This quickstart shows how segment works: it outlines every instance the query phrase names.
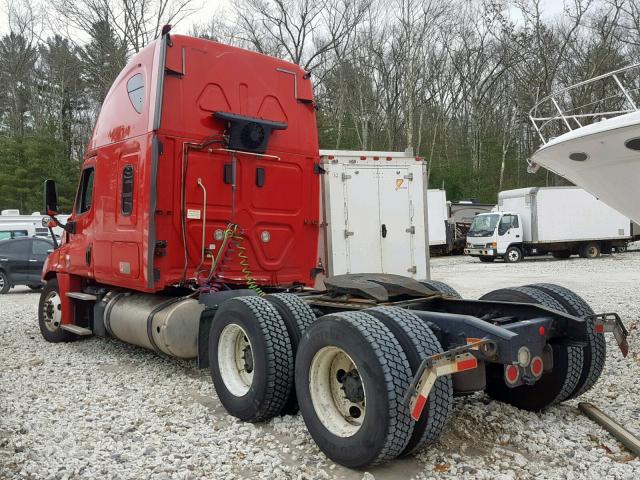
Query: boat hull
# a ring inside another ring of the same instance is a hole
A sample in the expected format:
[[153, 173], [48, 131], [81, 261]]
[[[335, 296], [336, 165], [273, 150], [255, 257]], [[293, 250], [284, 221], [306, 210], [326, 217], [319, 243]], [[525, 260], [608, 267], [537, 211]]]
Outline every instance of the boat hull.
[[[629, 148], [625, 145], [629, 140], [640, 137], [640, 112], [634, 112], [577, 129], [551, 140], [538, 150], [531, 158], [532, 164], [541, 166], [565, 178], [588, 191], [602, 201], [640, 224], [640, 151]], [[582, 153], [587, 155], [586, 160], [574, 160], [569, 157], [583, 158]]]

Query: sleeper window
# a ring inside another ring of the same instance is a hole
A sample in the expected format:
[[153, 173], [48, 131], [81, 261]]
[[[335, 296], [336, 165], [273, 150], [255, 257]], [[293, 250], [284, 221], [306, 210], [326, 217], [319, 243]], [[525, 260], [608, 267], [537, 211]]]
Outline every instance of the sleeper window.
[[143, 74], [139, 73], [132, 76], [127, 82], [127, 91], [131, 102], [135, 110], [139, 113], [141, 113], [143, 108], [145, 91], [144, 84], [144, 79]]

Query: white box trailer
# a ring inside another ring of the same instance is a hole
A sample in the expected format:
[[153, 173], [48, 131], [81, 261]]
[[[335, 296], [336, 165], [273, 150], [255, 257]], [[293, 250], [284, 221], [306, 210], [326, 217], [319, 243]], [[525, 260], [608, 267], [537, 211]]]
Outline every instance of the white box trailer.
[[449, 225], [448, 205], [447, 204], [446, 191], [441, 189], [429, 189], [427, 195], [428, 223], [428, 230], [429, 246], [432, 247], [443, 249], [443, 253], [448, 253], [448, 245], [450, 241], [450, 235], [448, 235]]
[[550, 187], [546, 188], [525, 188], [501, 192], [498, 196], [498, 212], [477, 215], [467, 235], [466, 254], [479, 257], [483, 261], [492, 261], [496, 258], [503, 258], [508, 261], [516, 262], [526, 255], [537, 255], [551, 253], [557, 258], [567, 258], [575, 253], [586, 258], [593, 258], [616, 249], [624, 249], [631, 238], [630, 219], [602, 202], [586, 191], [578, 187]]
[[579, 187], [550, 187], [548, 188], [526, 188], [500, 192], [498, 196], [498, 211], [521, 213], [523, 222], [524, 242], [549, 243], [563, 241], [629, 239], [631, 220]]
[[324, 261], [326, 275], [331, 276], [350, 273], [385, 273], [403, 275], [418, 279], [427, 279], [429, 275], [428, 264], [429, 255], [427, 225], [427, 174], [426, 163], [419, 157], [403, 152], [320, 150], [321, 165], [324, 170], [322, 187], [323, 233], [320, 256]]

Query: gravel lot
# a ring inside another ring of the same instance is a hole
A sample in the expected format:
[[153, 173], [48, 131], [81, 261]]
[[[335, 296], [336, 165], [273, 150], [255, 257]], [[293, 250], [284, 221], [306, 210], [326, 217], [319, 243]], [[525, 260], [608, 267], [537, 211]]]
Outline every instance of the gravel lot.
[[[92, 339], [69, 344], [47, 344], [40, 336], [36, 317], [38, 294], [18, 287], [0, 298], [0, 478], [119, 478], [191, 479], [202, 478], [304, 478], [308, 479], [475, 478], [497, 479], [530, 478], [598, 478], [637, 479], [640, 475], [640, 462], [603, 430], [580, 414], [575, 400], [550, 409], [543, 414], [527, 413], [491, 400], [482, 393], [457, 401], [456, 412], [447, 432], [436, 445], [416, 457], [400, 460], [365, 472], [349, 470], [333, 464], [315, 447], [299, 415], [282, 417], [261, 425], [242, 424], [226, 414], [215, 394], [208, 373], [197, 370], [192, 362], [173, 360], [114, 340]], [[566, 260], [538, 259], [511, 266], [503, 263], [485, 264], [466, 257], [435, 258], [432, 262], [432, 277], [449, 283], [466, 297], [473, 298], [496, 288], [544, 281], [565, 285], [585, 297], [596, 311], [618, 311], [630, 330], [631, 355], [624, 360], [610, 337], [607, 366], [598, 384], [580, 399], [593, 402], [640, 434], [640, 318], [638, 292], [640, 276], [640, 251], [590, 260], [574, 259]]]

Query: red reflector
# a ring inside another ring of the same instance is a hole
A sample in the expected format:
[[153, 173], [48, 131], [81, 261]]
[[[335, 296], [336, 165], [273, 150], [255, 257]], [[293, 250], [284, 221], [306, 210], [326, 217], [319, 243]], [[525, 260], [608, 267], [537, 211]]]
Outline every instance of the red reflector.
[[420, 162], [422, 162], [424, 159], [424, 157], [417, 157], [416, 156], [415, 161]]
[[505, 371], [505, 376], [507, 381], [511, 384], [516, 383], [516, 380], [517, 382], [519, 376], [519, 372], [518, 368], [514, 365], [507, 365]]
[[541, 358], [539, 357], [534, 357], [531, 362], [531, 371], [534, 376], [538, 377], [542, 374], [543, 368], [543, 363]]
[[334, 158], [334, 156], [333, 155], [329, 155], [328, 158], [329, 160], [333, 160]]
[[389, 156], [387, 156], [386, 159], [387, 161], [391, 161], [393, 158]]
[[463, 371], [476, 368], [477, 366], [477, 360], [475, 357], [469, 359], [463, 360], [456, 363], [457, 372], [458, 371]]
[[366, 160], [367, 157], [365, 156], [360, 156], [360, 160]]
[[538, 331], [541, 336], [544, 336], [545, 334], [545, 328], [544, 326], [540, 326]]
[[427, 399], [428, 398], [422, 395], [419, 395], [416, 401], [416, 403], [411, 415], [414, 420], [419, 420], [423, 410], [426, 404]]
[[598, 333], [604, 333], [604, 324], [596, 324], [595, 327], [595, 332]]
[[375, 161], [379, 160], [379, 157], [377, 156], [373, 156], [373, 160]]

